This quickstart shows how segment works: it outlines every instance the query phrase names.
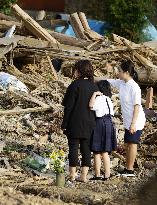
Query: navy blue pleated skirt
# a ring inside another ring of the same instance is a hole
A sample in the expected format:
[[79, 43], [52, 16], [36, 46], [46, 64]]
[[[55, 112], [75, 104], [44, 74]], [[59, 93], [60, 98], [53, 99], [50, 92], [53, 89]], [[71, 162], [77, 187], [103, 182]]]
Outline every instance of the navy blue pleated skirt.
[[104, 116], [96, 119], [96, 126], [93, 132], [91, 139], [91, 151], [94, 152], [109, 152], [109, 153], [116, 150], [117, 148], [116, 130], [113, 124], [112, 119], [110, 115], [106, 115]]

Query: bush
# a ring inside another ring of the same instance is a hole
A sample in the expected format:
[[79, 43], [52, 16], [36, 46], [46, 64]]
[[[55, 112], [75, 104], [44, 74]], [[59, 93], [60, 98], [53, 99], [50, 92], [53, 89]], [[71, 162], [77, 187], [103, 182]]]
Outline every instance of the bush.
[[8, 15], [8, 13], [9, 15], [11, 10], [10, 9], [10, 4], [13, 4], [17, 2], [17, 0], [0, 0], [0, 12], [1, 12]]
[[147, 36], [143, 33], [143, 31], [149, 24], [149, 19], [153, 14], [154, 16], [155, 10], [153, 4], [153, 0], [140, 0], [136, 1], [130, 0], [107, 0], [106, 3], [105, 13], [105, 17], [106, 21], [113, 27], [110, 29], [110, 33], [116, 33], [116, 34], [124, 37], [135, 42], [141, 42], [146, 40], [150, 38]]

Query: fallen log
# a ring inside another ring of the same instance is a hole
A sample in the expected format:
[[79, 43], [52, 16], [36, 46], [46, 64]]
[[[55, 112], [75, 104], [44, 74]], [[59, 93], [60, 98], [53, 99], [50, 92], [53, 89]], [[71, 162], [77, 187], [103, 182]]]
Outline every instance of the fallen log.
[[37, 37], [55, 44], [60, 43], [55, 40], [57, 39], [55, 39], [44, 29], [34, 20], [25, 12], [16, 4], [12, 6], [12, 9], [15, 14], [17, 17], [18, 18], [24, 22], [25, 27]]

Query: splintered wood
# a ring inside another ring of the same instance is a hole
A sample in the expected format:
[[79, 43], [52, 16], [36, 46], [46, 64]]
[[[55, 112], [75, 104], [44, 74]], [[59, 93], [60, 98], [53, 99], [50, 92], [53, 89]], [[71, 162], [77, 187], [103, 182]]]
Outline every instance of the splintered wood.
[[12, 6], [13, 11], [14, 11], [18, 18], [20, 18], [20, 20], [23, 20], [24, 24], [28, 30], [29, 30], [36, 36], [44, 40], [50, 41], [51, 42], [55, 44], [58, 42], [44, 29], [34, 20], [25, 12], [16, 4]]

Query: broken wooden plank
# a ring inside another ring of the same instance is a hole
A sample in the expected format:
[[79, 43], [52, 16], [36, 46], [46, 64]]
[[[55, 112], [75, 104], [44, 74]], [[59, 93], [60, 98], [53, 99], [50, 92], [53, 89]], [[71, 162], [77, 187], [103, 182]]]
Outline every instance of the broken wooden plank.
[[77, 13], [74, 13], [70, 15], [70, 22], [77, 37], [81, 39], [87, 39], [87, 38], [84, 33], [85, 30], [84, 29], [81, 22], [79, 17]]
[[58, 76], [56, 71], [51, 61], [50, 56], [47, 55], [48, 62], [50, 66], [52, 73], [54, 77], [54, 80], [58, 80]]
[[17, 44], [15, 43], [13, 44], [12, 44], [2, 47], [0, 47], [0, 59], [3, 58], [4, 58], [5, 54], [6, 54], [12, 50], [12, 49], [16, 47]]
[[102, 40], [103, 40], [103, 36], [102, 36], [96, 32], [90, 29], [86, 30], [84, 31], [86, 32], [84, 32], [88, 38], [95, 41]]
[[15, 97], [23, 99], [27, 101], [32, 102], [39, 105], [40, 106], [44, 108], [47, 107], [45, 108], [49, 107], [49, 105], [41, 101], [35, 97], [34, 97], [29, 94], [22, 92], [8, 91], [9, 92], [15, 96]]
[[153, 104], [152, 103], [153, 93], [153, 89], [151, 86], [148, 90], [147, 88], [147, 92], [146, 99], [145, 108], [149, 109], [152, 108]]
[[24, 22], [25, 27], [37, 37], [55, 44], [60, 43], [55, 40], [57, 39], [55, 39], [44, 29], [34, 20], [25, 12], [16, 4], [12, 6], [12, 9], [17, 17]]
[[128, 40], [127, 40], [123, 38], [123, 40], [121, 37], [121, 39], [128, 48], [132, 51], [133, 51], [134, 57], [135, 56], [145, 67], [154, 68], [152, 69], [157, 69], [157, 66], [152, 63], [152, 62], [148, 60], [144, 57], [139, 54], [134, 50], [132, 48], [132, 47], [128, 42]]
[[14, 21], [0, 20], [0, 30], [1, 32], [5, 32], [9, 29], [14, 25], [15, 25], [17, 30], [22, 30], [22, 24], [19, 22]]
[[92, 41], [83, 40], [85, 39], [80, 39], [70, 36], [64, 35], [66, 34], [59, 33], [52, 31], [49, 30], [48, 32], [58, 41], [63, 44], [68, 45], [80, 47], [83, 47], [81, 48], [88, 46], [91, 42]]
[[144, 45], [151, 48], [156, 49], [157, 47], [157, 40], [153, 40], [153, 41], [144, 42], [143, 45]]
[[24, 109], [20, 109], [16, 110], [14, 109], [10, 110], [0, 111], [0, 115], [16, 115], [29, 113], [36, 112], [44, 112], [49, 110], [53, 108], [49, 106], [50, 107], [43, 107], [45, 108], [41, 107], [29, 108]]
[[79, 17], [83, 27], [85, 30], [90, 30], [90, 29], [86, 16], [83, 12], [79, 12]]
[[16, 26], [16, 33], [22, 35], [30, 35], [30, 32], [25, 29], [22, 24], [22, 23], [15, 21], [11, 20], [13, 21], [1, 20], [0, 21], [0, 30], [3, 34], [4, 33], [8, 30], [14, 25]]
[[124, 41], [131, 46], [135, 47], [139, 47], [142, 45], [136, 44], [133, 42], [132, 42], [125, 38], [117, 35], [116, 34], [112, 34], [113, 40], [114, 41], [121, 45], [124, 45]]
[[16, 37], [8, 38], [6, 37], [0, 38], [0, 45], [2, 45], [6, 46], [11, 44], [16, 43], [19, 41], [24, 39], [26, 37], [22, 36], [14, 36]]

